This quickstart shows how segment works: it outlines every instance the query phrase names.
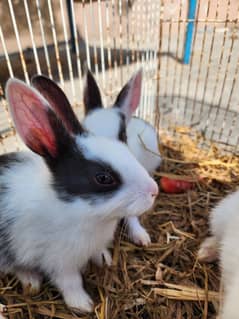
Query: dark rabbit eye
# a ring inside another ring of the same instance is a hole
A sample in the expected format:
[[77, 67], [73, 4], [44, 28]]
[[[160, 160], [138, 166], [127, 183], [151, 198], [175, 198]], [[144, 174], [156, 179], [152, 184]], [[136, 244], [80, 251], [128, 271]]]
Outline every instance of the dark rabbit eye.
[[115, 184], [115, 181], [111, 174], [107, 172], [101, 172], [103, 173], [98, 173], [95, 175], [95, 179], [98, 184], [103, 185], [111, 185]]

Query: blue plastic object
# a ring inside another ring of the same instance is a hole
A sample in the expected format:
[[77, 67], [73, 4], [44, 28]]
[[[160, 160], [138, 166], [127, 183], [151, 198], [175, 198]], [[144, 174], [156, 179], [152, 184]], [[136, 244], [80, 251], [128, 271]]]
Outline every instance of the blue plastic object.
[[[191, 53], [192, 47], [193, 36], [194, 26], [194, 21], [189, 21], [187, 26], [186, 37], [185, 41], [184, 50], [183, 63], [185, 64], [189, 64], [190, 62]], [[197, 0], [189, 0], [189, 4], [188, 17], [189, 20], [194, 20], [195, 18], [196, 11], [197, 5]]]

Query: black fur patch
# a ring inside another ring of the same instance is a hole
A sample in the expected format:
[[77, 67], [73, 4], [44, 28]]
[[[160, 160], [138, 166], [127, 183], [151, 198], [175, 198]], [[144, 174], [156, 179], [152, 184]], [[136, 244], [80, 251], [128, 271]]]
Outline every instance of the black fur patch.
[[124, 103], [129, 91], [129, 85], [128, 83], [124, 85], [124, 86], [119, 93], [116, 99], [114, 106], [115, 107], [121, 108], [123, 104]]
[[119, 140], [125, 143], [127, 143], [127, 139], [126, 126], [126, 122], [125, 115], [123, 113], [119, 113], [120, 119], [120, 123], [118, 137]]
[[5, 168], [9, 168], [14, 164], [18, 163], [22, 163], [23, 161], [23, 160], [20, 156], [19, 158], [19, 154], [15, 152], [10, 153], [1, 155], [0, 156], [0, 172]]
[[[101, 162], [85, 159], [79, 150], [75, 146], [71, 151], [66, 152], [64, 157], [62, 157], [60, 161], [50, 168], [52, 172], [54, 177], [53, 186], [61, 199], [68, 201], [74, 200], [75, 197], [89, 198], [101, 198], [105, 196], [110, 196], [120, 188], [122, 183], [121, 179], [118, 173], [111, 168], [108, 164]], [[99, 184], [96, 179], [96, 175], [104, 173], [110, 174], [114, 181], [114, 183], [110, 185]]]
[[47, 77], [43, 75], [36, 75], [31, 78], [31, 83], [45, 98], [61, 120], [69, 131], [75, 134], [79, 134], [83, 133], [83, 129], [72, 108], [65, 94], [57, 84], [53, 81]]
[[89, 70], [87, 70], [86, 81], [86, 86], [84, 90], [84, 107], [85, 105], [84, 111], [85, 109], [85, 114], [86, 116], [89, 112], [98, 108], [102, 108], [103, 106], [102, 102], [101, 95], [99, 88], [93, 75]]

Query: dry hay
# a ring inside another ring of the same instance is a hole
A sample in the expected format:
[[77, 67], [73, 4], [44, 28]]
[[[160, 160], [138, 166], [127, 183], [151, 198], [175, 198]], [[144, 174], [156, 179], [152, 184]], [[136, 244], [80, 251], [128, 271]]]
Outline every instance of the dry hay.
[[[146, 248], [138, 247], [127, 240], [123, 227], [119, 229], [113, 249], [113, 266], [100, 269], [90, 263], [85, 275], [86, 281], [86, 288], [94, 299], [96, 305], [94, 314], [87, 315], [74, 313], [66, 308], [59, 293], [49, 282], [45, 282], [39, 295], [33, 298], [22, 296], [21, 287], [16, 278], [9, 276], [2, 277], [0, 284], [1, 301], [6, 307], [2, 306], [2, 312], [11, 319], [22, 318], [101, 318], [118, 319], [125, 318], [162, 319], [171, 318], [180, 319], [215, 318], [220, 296], [220, 273], [217, 263], [204, 265], [197, 262], [197, 252], [200, 242], [208, 235], [208, 213], [218, 200], [235, 189], [238, 184], [239, 172], [239, 158], [232, 155], [224, 155], [213, 145], [208, 145], [207, 151], [201, 151], [198, 146], [202, 141], [201, 137], [191, 136], [187, 130], [179, 130], [177, 138], [162, 137], [161, 150], [164, 160], [160, 171], [157, 175], [157, 179], [163, 175], [175, 176], [194, 180], [196, 185], [194, 190], [184, 194], [174, 195], [160, 193], [154, 209], [142, 217], [142, 222], [150, 233], [153, 244]], [[205, 178], [198, 182], [198, 176]]]

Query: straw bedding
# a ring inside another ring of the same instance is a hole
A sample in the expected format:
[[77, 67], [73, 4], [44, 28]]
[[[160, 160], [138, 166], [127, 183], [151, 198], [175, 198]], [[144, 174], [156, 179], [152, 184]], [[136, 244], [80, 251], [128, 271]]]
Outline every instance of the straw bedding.
[[160, 148], [164, 160], [160, 172], [156, 172], [156, 180], [163, 176], [175, 177], [195, 181], [194, 189], [186, 193], [174, 195], [160, 192], [153, 210], [142, 216], [142, 222], [149, 232], [153, 243], [147, 248], [138, 247], [128, 241], [125, 233], [124, 224], [119, 227], [112, 250], [113, 254], [113, 266], [100, 269], [89, 263], [85, 276], [85, 284], [86, 288], [95, 301], [95, 313], [86, 315], [72, 312], [65, 306], [59, 293], [49, 282], [45, 281], [39, 295], [31, 298], [22, 294], [21, 287], [17, 279], [11, 276], [1, 276], [0, 283], [1, 303], [0, 316], [12, 319], [23, 318], [100, 318], [118, 319], [135, 318], [150, 319], [167, 318], [184, 319], [215, 318], [221, 296], [220, 289], [220, 271], [217, 263], [211, 264], [200, 264], [197, 259], [197, 251], [201, 241], [208, 235], [208, 216], [210, 209], [223, 197], [235, 189], [239, 183], [239, 157], [230, 154], [225, 156], [215, 145], [208, 143], [205, 152], [201, 149], [200, 145], [205, 142], [202, 137], [191, 133], [185, 128], [179, 128], [175, 137], [162, 136]]

